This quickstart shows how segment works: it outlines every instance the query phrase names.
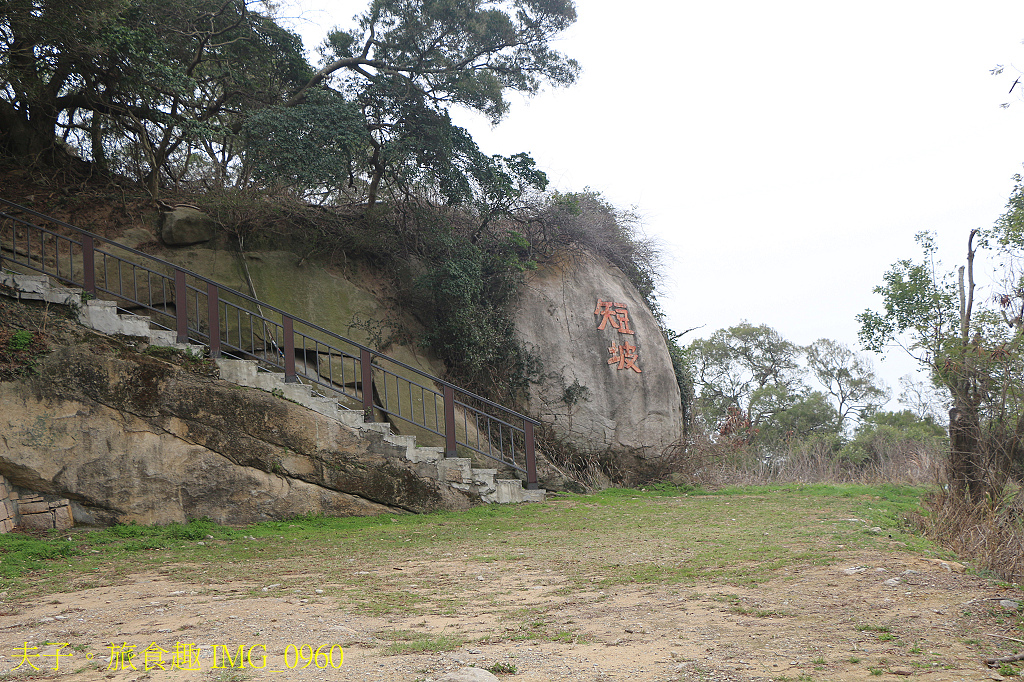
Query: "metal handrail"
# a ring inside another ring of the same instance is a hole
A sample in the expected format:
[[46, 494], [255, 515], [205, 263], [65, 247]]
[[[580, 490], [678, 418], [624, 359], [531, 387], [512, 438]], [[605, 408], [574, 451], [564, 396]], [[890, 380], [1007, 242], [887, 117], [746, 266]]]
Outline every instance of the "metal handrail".
[[[445, 438], [445, 457], [455, 457], [460, 446], [525, 473], [528, 490], [537, 488], [534, 428], [538, 421], [319, 326], [192, 271], [4, 199], [0, 198], [0, 265], [9, 262], [82, 288], [93, 296], [103, 295], [134, 309], [144, 309], [156, 325], [175, 331], [178, 343], [193, 341], [209, 346], [211, 358], [227, 354], [255, 359], [284, 371], [285, 382], [306, 381], [361, 405], [367, 420], [373, 421], [375, 410]], [[71, 234], [64, 234], [33, 223], [22, 216], [45, 221]], [[462, 417], [462, 435], [457, 431], [456, 414]], [[403, 410], [403, 390], [408, 396]], [[9, 226], [10, 240], [4, 233]]]

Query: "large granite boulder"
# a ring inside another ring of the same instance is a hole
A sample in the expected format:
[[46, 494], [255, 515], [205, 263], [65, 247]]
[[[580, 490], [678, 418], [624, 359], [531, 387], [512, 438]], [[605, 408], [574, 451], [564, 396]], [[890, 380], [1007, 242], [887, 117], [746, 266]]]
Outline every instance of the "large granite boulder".
[[332, 419], [259, 390], [242, 388], [130, 350], [115, 339], [95, 336], [84, 342], [59, 348], [40, 361], [39, 374], [29, 382], [0, 382], [0, 473], [14, 485], [46, 495], [67, 498], [98, 522], [165, 523], [207, 517], [222, 523], [247, 523], [313, 513], [335, 516], [414, 512], [467, 508], [472, 502], [469, 496], [453, 490], [405, 458], [403, 450], [384, 441], [382, 434], [357, 433]]
[[163, 243], [169, 246], [183, 246], [207, 242], [211, 240], [216, 236], [217, 224], [211, 217], [196, 208], [188, 206], [179, 206], [162, 213], [160, 224], [160, 238]]
[[518, 302], [515, 317], [521, 341], [543, 360], [543, 379], [530, 390], [530, 410], [535, 416], [552, 425], [558, 435], [588, 451], [637, 450], [653, 456], [682, 438], [681, 404], [680, 393], [664, 336], [640, 294], [619, 269], [597, 256], [577, 254], [546, 265], [530, 274]]

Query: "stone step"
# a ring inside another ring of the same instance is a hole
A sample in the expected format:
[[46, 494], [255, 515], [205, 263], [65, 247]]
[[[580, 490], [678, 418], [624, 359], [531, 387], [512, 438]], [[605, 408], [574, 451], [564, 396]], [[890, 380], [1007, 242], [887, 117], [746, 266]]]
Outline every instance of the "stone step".
[[448, 457], [439, 460], [437, 464], [439, 476], [439, 480], [446, 481], [451, 483], [468, 484], [472, 484], [472, 460], [469, 458]]
[[148, 336], [149, 336], [150, 344], [159, 346], [172, 347], [178, 343], [177, 338], [177, 332], [172, 330], [156, 329], [151, 329]]
[[339, 421], [346, 426], [357, 429], [362, 427], [365, 422], [364, 414], [360, 411], [344, 410], [340, 410], [338, 416]]
[[531, 503], [544, 502], [546, 501], [546, 490], [539, 488], [534, 490], [523, 489], [522, 493], [523, 497], [523, 502]]
[[173, 331], [161, 329], [151, 330], [148, 337], [150, 346], [168, 347], [184, 351], [203, 357], [207, 356], [207, 347], [203, 345], [177, 342], [177, 333]]
[[56, 286], [43, 293], [43, 300], [50, 303], [75, 307], [82, 305], [82, 298], [83, 290], [74, 288]]
[[25, 274], [3, 271], [0, 275], [0, 286], [6, 294], [14, 298], [25, 300], [44, 300], [45, 293], [51, 289], [50, 278], [46, 275], [39, 275]]
[[86, 302], [79, 310], [79, 321], [84, 325], [102, 333], [114, 335], [123, 335], [149, 338], [151, 323], [150, 318], [145, 316], [129, 315], [119, 315], [117, 311], [116, 302], [99, 299], [93, 299]]
[[257, 371], [257, 364], [255, 360], [250, 360], [226, 358], [221, 358], [214, 360], [219, 370], [221, 378], [226, 381], [242, 386], [251, 387], [255, 387], [255, 382]]
[[[519, 479], [496, 479], [497, 469], [473, 468], [471, 458], [446, 458], [442, 447], [417, 446], [415, 436], [392, 433], [389, 422], [366, 422], [363, 412], [344, 408], [336, 399], [313, 394], [311, 386], [297, 382], [286, 383], [281, 373], [259, 371], [256, 361], [218, 358], [216, 362], [222, 379], [239, 385], [267, 391], [337, 420], [348, 427], [382, 434], [385, 441], [404, 450], [406, 459], [415, 464], [436, 467], [437, 478], [456, 489], [477, 494], [484, 503], [542, 502], [545, 498], [545, 490], [524, 490]], [[0, 293], [25, 300], [41, 300], [77, 308], [80, 323], [102, 333], [148, 338], [150, 345], [165, 346], [205, 355], [206, 346], [177, 342], [177, 333], [171, 330], [151, 328], [151, 318], [132, 314], [120, 314], [114, 301], [93, 299], [82, 302], [82, 290], [54, 285], [48, 276], [0, 271]]]
[[409, 451], [406, 457], [415, 463], [424, 462], [428, 462], [435, 463], [444, 458], [444, 448], [431, 446], [418, 446]]
[[520, 503], [524, 501], [524, 491], [522, 486], [522, 482], [518, 479], [497, 479], [495, 482], [495, 502], [500, 504], [515, 503]]

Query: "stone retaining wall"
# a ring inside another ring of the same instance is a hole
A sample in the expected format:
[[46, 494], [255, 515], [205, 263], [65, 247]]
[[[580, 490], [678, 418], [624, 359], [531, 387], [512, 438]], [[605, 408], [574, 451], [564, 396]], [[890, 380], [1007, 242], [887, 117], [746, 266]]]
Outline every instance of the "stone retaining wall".
[[56, 498], [48, 499], [42, 495], [19, 490], [4, 477], [0, 475], [0, 533], [8, 533], [17, 526], [29, 530], [67, 529], [75, 525], [69, 500], [64, 498]]

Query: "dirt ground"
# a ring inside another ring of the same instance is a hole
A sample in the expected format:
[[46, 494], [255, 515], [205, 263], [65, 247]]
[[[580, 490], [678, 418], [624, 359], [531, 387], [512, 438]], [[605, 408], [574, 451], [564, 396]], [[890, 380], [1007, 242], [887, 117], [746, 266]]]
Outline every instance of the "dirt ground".
[[[0, 602], [0, 670], [16, 680], [28, 670], [33, 676], [80, 680], [275, 680], [428, 681], [469, 665], [485, 668], [501, 663], [517, 672], [504, 678], [517, 681], [862, 680], [896, 676], [921, 677], [931, 681], [1003, 679], [980, 661], [983, 657], [1012, 654], [1024, 639], [1014, 605], [1000, 600], [1020, 600], [1021, 592], [963, 572], [963, 567], [902, 552], [849, 551], [838, 564], [785, 571], [769, 582], [750, 589], [710, 584], [681, 587], [627, 585], [584, 591], [567, 589], [567, 578], [542, 567], [500, 563], [412, 561], [355, 570], [392, 576], [400, 569], [411, 591], [420, 579], [443, 572], [451, 577], [451, 595], [463, 604], [448, 615], [370, 616], [340, 608], [328, 585], [317, 585], [317, 575], [281, 575], [267, 565], [268, 584], [191, 582], [186, 567], [128, 576], [121, 584], [49, 595], [24, 604]], [[451, 651], [394, 654], [386, 650], [398, 631], [407, 638], [453, 636], [469, 642]], [[515, 622], [524, 616], [546, 635], [533, 640]], [[175, 647], [199, 654], [173, 665]], [[130, 662], [110, 654], [130, 647], [138, 654]], [[302, 670], [313, 650], [302, 646], [323, 647], [319, 658]], [[56, 643], [68, 642], [56, 658]], [[333, 662], [325, 655], [335, 643]], [[281, 581], [304, 588], [282, 588]]]

